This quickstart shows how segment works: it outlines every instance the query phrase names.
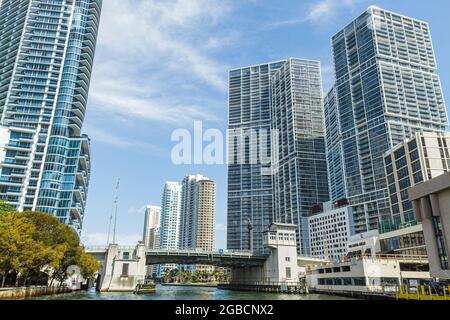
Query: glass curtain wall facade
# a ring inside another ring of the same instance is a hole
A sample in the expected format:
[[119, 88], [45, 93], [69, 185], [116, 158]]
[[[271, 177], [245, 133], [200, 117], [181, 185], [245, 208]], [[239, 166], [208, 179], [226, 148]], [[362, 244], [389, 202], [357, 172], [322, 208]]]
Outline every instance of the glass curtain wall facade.
[[162, 198], [161, 214], [160, 219], [160, 248], [165, 250], [178, 249], [179, 245], [179, 231], [180, 220], [181, 200], [182, 186], [177, 182], [167, 182], [165, 185]]
[[[250, 154], [252, 149], [258, 153], [263, 142], [268, 148], [266, 156], [271, 157], [270, 148], [271, 144], [270, 135], [271, 124], [270, 97], [270, 78], [286, 61], [275, 62], [236, 69], [229, 71], [228, 124], [229, 133], [228, 140], [228, 185], [227, 208], [227, 248], [231, 250], [249, 250], [249, 242], [247, 225], [250, 219], [253, 226], [253, 252], [258, 253], [264, 253], [263, 234], [273, 220], [273, 185], [271, 173], [271, 163], [262, 163], [259, 157]], [[252, 135], [261, 138], [260, 143], [252, 140]], [[256, 146], [256, 150], [251, 148]]]
[[353, 211], [352, 232], [359, 233], [378, 228], [380, 220], [391, 219], [383, 160], [384, 153], [396, 145], [411, 137], [415, 132], [430, 131], [445, 131], [448, 124], [446, 112], [432, 44], [429, 25], [425, 22], [372, 6], [360, 16], [335, 35], [332, 39], [336, 81], [336, 91], [339, 122], [341, 134], [340, 141], [343, 155], [346, 190]]
[[343, 157], [342, 144], [340, 143], [342, 136], [338, 113], [336, 90], [335, 86], [333, 86], [324, 99], [324, 111], [326, 134], [326, 147], [327, 153], [328, 175], [330, 194], [330, 199], [334, 200], [334, 202], [346, 198], [347, 194], [346, 189]]
[[[160, 219], [160, 238], [159, 249], [166, 250], [174, 250], [179, 249], [179, 233], [180, 221], [181, 203], [182, 185], [177, 182], [166, 182], [163, 192]], [[158, 271], [159, 276], [168, 271], [177, 268], [177, 264], [164, 264], [158, 266], [159, 270]]]
[[297, 241], [299, 254], [310, 255], [308, 223], [307, 217], [312, 216], [312, 209], [314, 205], [328, 201], [329, 197], [323, 118], [322, 87], [320, 65], [318, 61], [291, 58], [272, 76], [271, 89], [272, 128], [279, 132], [278, 155], [275, 159], [273, 180], [274, 186], [274, 194], [275, 222], [293, 224], [297, 225]]
[[81, 133], [87, 101], [102, 3], [100, 0], [3, 0], [0, 5], [0, 73], [1, 148], [0, 161], [0, 199], [8, 201], [20, 211], [35, 210], [51, 214], [80, 233], [84, 214], [90, 174], [90, 165], [89, 138]]

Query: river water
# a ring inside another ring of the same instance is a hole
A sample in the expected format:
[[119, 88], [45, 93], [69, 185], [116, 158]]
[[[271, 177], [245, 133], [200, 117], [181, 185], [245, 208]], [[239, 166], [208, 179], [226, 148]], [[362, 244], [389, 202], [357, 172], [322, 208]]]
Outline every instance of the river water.
[[132, 293], [109, 293], [87, 292], [79, 292], [71, 294], [64, 294], [60, 295], [31, 298], [33, 300], [347, 300], [350, 298], [328, 295], [321, 295], [317, 294], [303, 295], [279, 294], [223, 290], [215, 288], [201, 287], [173, 286], [165, 286], [157, 285], [157, 289], [155, 294], [143, 295], [135, 295]]

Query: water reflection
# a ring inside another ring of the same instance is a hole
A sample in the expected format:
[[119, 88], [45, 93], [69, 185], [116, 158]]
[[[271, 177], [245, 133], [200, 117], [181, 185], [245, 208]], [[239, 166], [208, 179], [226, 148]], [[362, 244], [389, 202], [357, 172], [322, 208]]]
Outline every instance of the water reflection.
[[165, 286], [157, 285], [157, 293], [146, 295], [135, 295], [131, 293], [109, 293], [87, 292], [80, 292], [72, 294], [59, 295], [55, 296], [49, 296], [33, 298], [35, 300], [348, 300], [349, 298], [327, 295], [319, 295], [315, 294], [305, 295], [275, 294], [251, 292], [246, 292], [223, 290], [215, 288], [199, 287], [171, 286]]

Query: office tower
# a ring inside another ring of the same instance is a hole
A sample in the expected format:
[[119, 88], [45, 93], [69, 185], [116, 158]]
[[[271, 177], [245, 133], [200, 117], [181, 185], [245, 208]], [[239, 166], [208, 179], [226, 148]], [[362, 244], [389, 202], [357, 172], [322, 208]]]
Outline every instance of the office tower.
[[332, 37], [336, 83], [337, 108], [334, 112], [339, 119], [340, 133], [339, 141], [342, 150], [345, 176], [345, 191], [353, 210], [352, 225], [352, 233], [361, 233], [369, 230], [378, 229], [380, 220], [391, 220], [383, 158], [385, 152], [418, 132], [445, 131], [448, 124], [445, 107], [432, 44], [429, 25], [425, 22], [372, 6], [364, 13]]
[[[247, 227], [249, 219], [253, 226], [253, 252], [258, 253], [264, 253], [263, 234], [273, 220], [273, 187], [270, 162], [263, 161], [256, 155], [250, 155], [251, 148], [259, 145], [257, 152], [261, 151], [263, 145], [270, 146], [271, 113], [270, 108], [270, 76], [283, 65], [285, 61], [277, 62], [264, 64], [235, 69], [229, 71], [228, 127], [229, 131], [228, 142], [228, 179], [227, 212], [227, 248], [233, 250], [248, 250], [250, 246]], [[268, 147], [265, 156], [271, 158], [271, 151]], [[252, 137], [256, 136], [259, 141], [255, 141]]]
[[277, 130], [279, 134], [278, 154], [273, 165], [274, 169], [273, 179], [275, 222], [293, 224], [297, 225], [297, 236], [298, 254], [309, 255], [308, 224], [307, 217], [311, 215], [313, 205], [329, 201], [329, 195], [323, 121], [322, 88], [320, 65], [318, 61], [290, 58], [273, 74], [271, 82], [271, 97], [272, 129]]
[[215, 182], [201, 175], [189, 175], [184, 178], [182, 182], [181, 211], [179, 234], [179, 248], [191, 250], [200, 249], [207, 251], [213, 250], [214, 246], [215, 218]]
[[147, 206], [145, 212], [145, 217], [143, 237], [143, 241], [146, 247], [150, 249], [158, 249], [160, 244], [160, 221], [161, 207], [155, 206]]
[[383, 221], [381, 225], [381, 231], [388, 231], [399, 228], [399, 226], [416, 222], [411, 201], [409, 200], [408, 189], [418, 184], [432, 179], [445, 173], [450, 171], [450, 133], [417, 133], [410, 139], [388, 151], [384, 157], [390, 207], [392, 216], [392, 220]]
[[339, 260], [346, 255], [348, 242], [351, 235], [350, 232], [350, 214], [349, 207], [345, 205], [341, 206], [328, 202], [323, 204], [320, 209], [308, 218], [309, 235], [311, 250], [311, 256], [317, 258], [333, 260]]
[[[179, 248], [179, 230], [180, 222], [181, 200], [182, 186], [177, 182], [166, 182], [163, 192], [160, 219], [160, 244], [159, 248], [163, 250], [175, 250]], [[160, 277], [165, 271], [177, 268], [177, 264], [165, 264], [160, 266], [158, 273]]]
[[97, 0], [44, 1], [32, 0], [3, 0], [0, 5], [0, 109], [1, 113], [0, 142], [0, 199], [7, 201], [20, 211], [31, 210], [41, 211], [51, 214], [80, 233], [84, 216], [90, 173], [89, 138], [81, 133], [87, 102], [102, 1]]

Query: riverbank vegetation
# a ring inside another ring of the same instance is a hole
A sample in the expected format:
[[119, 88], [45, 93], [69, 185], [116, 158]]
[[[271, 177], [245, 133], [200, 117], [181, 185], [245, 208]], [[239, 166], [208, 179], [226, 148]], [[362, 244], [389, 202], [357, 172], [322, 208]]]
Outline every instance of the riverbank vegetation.
[[6, 203], [0, 201], [0, 287], [13, 286], [44, 285], [62, 285], [77, 268], [82, 276], [86, 280], [94, 278], [96, 272], [99, 268], [99, 263], [91, 256], [87, 254], [81, 245], [77, 233], [67, 225], [60, 223], [58, 219], [46, 213], [28, 211], [26, 212], [17, 212]]
[[163, 272], [162, 282], [165, 283], [194, 284], [199, 283], [217, 283], [228, 282], [230, 273], [226, 269], [218, 268], [213, 271], [197, 270], [192, 272], [189, 270], [165, 269]]

